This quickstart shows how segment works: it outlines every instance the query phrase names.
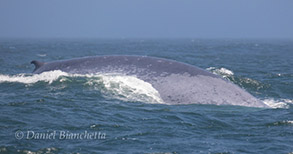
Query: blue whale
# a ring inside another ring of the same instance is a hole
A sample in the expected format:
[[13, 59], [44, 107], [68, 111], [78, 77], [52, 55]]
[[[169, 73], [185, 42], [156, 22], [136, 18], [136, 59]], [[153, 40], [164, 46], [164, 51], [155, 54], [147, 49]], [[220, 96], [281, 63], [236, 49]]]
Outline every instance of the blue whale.
[[95, 56], [93, 57], [87, 57], [43, 63], [44, 62], [34, 61], [30, 62], [35, 65], [34, 73], [40, 73], [48, 71], [59, 70], [69, 73], [75, 74], [112, 73], [133, 76], [151, 84], [159, 93], [163, 101], [167, 104], [205, 104], [228, 105], [235, 105], [253, 107], [267, 107], [263, 102], [257, 99], [247, 92], [236, 85], [216, 75], [194, 66], [172, 60], [145, 56]]

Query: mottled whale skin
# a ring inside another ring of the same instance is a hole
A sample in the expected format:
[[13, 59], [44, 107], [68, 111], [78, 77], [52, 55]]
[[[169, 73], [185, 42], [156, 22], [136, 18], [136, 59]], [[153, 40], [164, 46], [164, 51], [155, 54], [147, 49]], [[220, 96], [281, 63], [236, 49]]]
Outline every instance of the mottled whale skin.
[[151, 84], [159, 93], [161, 97], [166, 104], [205, 104], [228, 105], [235, 105], [253, 107], [267, 107], [263, 102], [257, 99], [244, 90], [228, 81], [216, 75], [191, 65], [166, 59], [144, 56], [96, 56], [92, 57], [87, 57], [43, 63], [38, 61], [32, 61], [31, 63], [35, 65], [35, 69], [32, 73], [40, 73], [48, 71], [59, 70], [69, 73], [86, 74], [113, 73], [134, 76], [142, 80]]

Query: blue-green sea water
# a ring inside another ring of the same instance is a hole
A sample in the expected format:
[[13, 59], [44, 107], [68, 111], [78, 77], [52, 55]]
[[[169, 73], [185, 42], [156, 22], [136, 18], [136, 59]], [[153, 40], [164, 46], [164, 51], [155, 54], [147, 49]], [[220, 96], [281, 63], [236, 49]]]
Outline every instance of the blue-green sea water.
[[[1, 39], [0, 45], [0, 153], [94, 153], [226, 153], [275, 153], [293, 154], [293, 40], [234, 40], [182, 39]], [[241, 87], [257, 98], [266, 103], [271, 108], [256, 108], [237, 106], [226, 106], [191, 104], [187, 105], [167, 105], [150, 102], [140, 93], [132, 93], [122, 88], [126, 85], [136, 85], [132, 88], [141, 88], [136, 81], [121, 77], [87, 75], [83, 76], [68, 74], [58, 71], [39, 74], [31, 74], [34, 68], [30, 63], [33, 59], [46, 62], [95, 55], [140, 55], [166, 58], [194, 65], [221, 76]]]

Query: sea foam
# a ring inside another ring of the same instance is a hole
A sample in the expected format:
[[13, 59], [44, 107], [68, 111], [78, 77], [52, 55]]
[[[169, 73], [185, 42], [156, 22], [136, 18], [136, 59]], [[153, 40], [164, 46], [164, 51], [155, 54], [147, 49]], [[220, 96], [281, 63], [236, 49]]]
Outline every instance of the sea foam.
[[153, 103], [164, 104], [164, 102], [161, 98], [159, 93], [151, 84], [140, 79], [134, 76], [129, 76], [121, 74], [71, 74], [59, 70], [44, 72], [40, 74], [29, 74], [7, 75], [0, 75], [0, 83], [7, 82], [14, 82], [26, 84], [31, 85], [38, 82], [46, 82], [51, 85], [54, 82], [65, 82], [66, 78], [61, 77], [67, 77], [73, 79], [77, 77], [81, 77], [85, 79], [84, 85], [88, 85], [101, 92], [104, 96], [125, 101], [138, 102]]

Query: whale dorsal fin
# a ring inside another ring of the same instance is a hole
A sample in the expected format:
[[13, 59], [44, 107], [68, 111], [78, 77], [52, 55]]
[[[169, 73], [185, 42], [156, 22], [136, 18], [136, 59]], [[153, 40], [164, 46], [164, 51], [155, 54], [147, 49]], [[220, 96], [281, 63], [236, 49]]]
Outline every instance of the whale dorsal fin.
[[31, 61], [32, 62], [30, 63], [35, 65], [35, 69], [32, 71], [34, 72], [39, 68], [45, 64], [45, 63], [38, 61], [35, 60]]

